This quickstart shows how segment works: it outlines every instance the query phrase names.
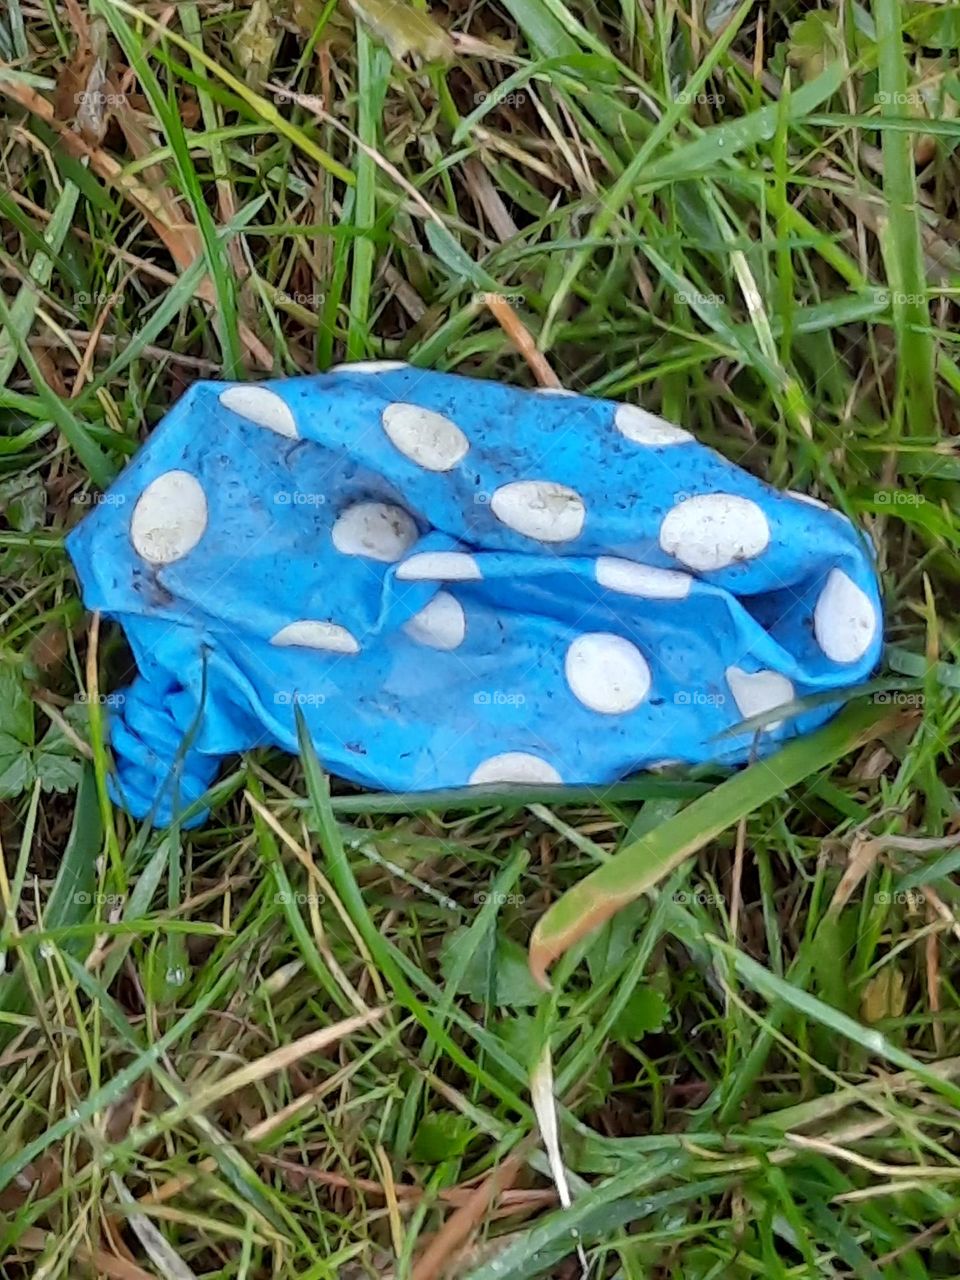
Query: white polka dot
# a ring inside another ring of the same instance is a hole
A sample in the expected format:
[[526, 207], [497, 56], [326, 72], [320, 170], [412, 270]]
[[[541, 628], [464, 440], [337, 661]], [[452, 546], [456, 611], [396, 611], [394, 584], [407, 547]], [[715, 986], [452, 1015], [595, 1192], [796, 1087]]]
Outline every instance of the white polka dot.
[[596, 560], [596, 580], [599, 585], [624, 594], [653, 599], [684, 599], [689, 594], [693, 580], [687, 573], [657, 568], [621, 558], [602, 556]]
[[389, 439], [403, 455], [424, 469], [435, 472], [446, 472], [455, 467], [467, 453], [470, 446], [466, 436], [455, 423], [441, 414], [413, 404], [395, 403], [385, 407], [382, 416], [383, 425]]
[[331, 532], [334, 545], [342, 554], [366, 557], [386, 563], [392, 563], [402, 558], [419, 537], [417, 526], [409, 513], [399, 506], [377, 502], [360, 502], [344, 510], [334, 524]]
[[715, 493], [691, 497], [681, 502], [668, 513], [661, 524], [659, 539], [662, 550], [693, 570], [700, 572], [717, 570], [760, 554], [769, 545], [770, 531], [766, 516], [757, 503], [745, 498], [724, 493]]
[[535, 389], [537, 394], [548, 396], [577, 397], [579, 393], [560, 387], [540, 387]]
[[550, 481], [515, 481], [497, 489], [493, 494], [490, 505], [495, 516], [509, 528], [525, 536], [545, 542], [560, 542], [576, 538], [581, 534], [586, 512], [583, 500], [572, 488]]
[[502, 783], [562, 785], [562, 779], [555, 769], [543, 759], [533, 754], [522, 752], [507, 752], [488, 758], [475, 768], [469, 779], [470, 785], [478, 786]]
[[241, 384], [227, 389], [220, 394], [219, 400], [222, 405], [244, 419], [287, 438], [298, 439], [299, 435], [292, 411], [281, 397], [264, 386]]
[[814, 631], [818, 644], [828, 658], [837, 663], [851, 663], [857, 661], [866, 654], [874, 640], [878, 625], [877, 614], [868, 596], [840, 569], [832, 569], [817, 602], [814, 613]]
[[440, 650], [454, 650], [464, 641], [466, 628], [465, 612], [458, 600], [448, 592], [440, 591], [426, 606], [404, 624], [403, 630], [410, 638], [418, 643]]
[[344, 627], [329, 621], [299, 620], [286, 625], [272, 637], [270, 643], [277, 646], [288, 647], [292, 646], [323, 650], [343, 654], [356, 654], [360, 647], [354, 636]]
[[[750, 674], [737, 666], [730, 666], [725, 673], [727, 682], [741, 716], [746, 720], [794, 700], [794, 686], [788, 678], [771, 670], [763, 670]], [[778, 729], [784, 721], [778, 720], [764, 727], [769, 730]]]
[[181, 558], [196, 546], [206, 529], [208, 518], [207, 502], [203, 489], [195, 476], [183, 470], [171, 470], [159, 476], [146, 486], [136, 503], [130, 523], [130, 535], [134, 548], [142, 558], [152, 564], [168, 564]]
[[426, 580], [447, 580], [451, 581], [478, 580], [483, 576], [474, 558], [466, 553], [456, 552], [423, 552], [412, 556], [397, 568], [396, 575], [398, 579], [411, 581]]
[[651, 677], [648, 664], [636, 646], [617, 634], [597, 632], [579, 636], [568, 648], [565, 660], [565, 674], [574, 696], [588, 708], [606, 714], [620, 714], [631, 711], [643, 701], [650, 689]]
[[662, 446], [692, 441], [693, 437], [689, 432], [641, 408], [621, 403], [616, 410], [614, 420], [616, 428], [627, 438], [637, 443], [655, 446]]
[[833, 511], [836, 510], [831, 507], [825, 502], [813, 496], [799, 491], [787, 490], [786, 494], [790, 497], [796, 500], [819, 508], [824, 510]]
[[341, 363], [333, 366], [327, 371], [333, 373], [344, 373], [375, 374], [405, 369], [409, 367], [406, 362], [393, 360], [372, 360], [350, 363]]
[[840, 519], [850, 528], [856, 530], [856, 526], [844, 512], [824, 501], [798, 491], [787, 490], [787, 494], [794, 499], [823, 510]]

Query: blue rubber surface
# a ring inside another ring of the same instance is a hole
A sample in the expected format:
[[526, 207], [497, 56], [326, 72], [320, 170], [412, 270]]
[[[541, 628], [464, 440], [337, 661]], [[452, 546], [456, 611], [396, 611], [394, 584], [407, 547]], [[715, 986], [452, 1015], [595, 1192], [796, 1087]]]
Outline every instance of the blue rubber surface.
[[826, 721], [837, 704], [774, 718], [765, 729], [718, 739], [720, 731], [805, 695], [843, 689], [866, 678], [878, 661], [883, 629], [878, 584], [868, 543], [843, 515], [811, 499], [774, 490], [665, 421], [634, 407], [562, 393], [536, 392], [383, 362], [260, 384], [197, 383], [181, 398], [99, 505], [67, 539], [88, 606], [122, 623], [140, 673], [116, 698], [110, 721], [118, 800], [133, 814], [161, 825], [208, 788], [224, 756], [266, 743], [296, 751], [295, 704], [303, 711], [319, 756], [331, 772], [371, 788], [409, 791], [503, 782], [604, 784], [662, 762], [744, 761]]

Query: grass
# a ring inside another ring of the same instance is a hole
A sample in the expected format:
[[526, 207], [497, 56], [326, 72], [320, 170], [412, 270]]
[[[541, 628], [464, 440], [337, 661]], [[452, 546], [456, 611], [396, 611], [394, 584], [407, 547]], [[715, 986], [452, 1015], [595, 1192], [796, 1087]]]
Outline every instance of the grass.
[[[684, 1277], [955, 1277], [960, 1250], [960, 993], [958, 989], [958, 417], [956, 205], [960, 24], [952, 7], [894, 0], [839, 7], [516, 0], [433, 10], [380, 0], [157, 4], [9, 1], [0, 19], [0, 794], [0, 952], [0, 1276], [473, 1279]], [[829, 728], [738, 774], [643, 775], [607, 790], [512, 796], [363, 796], [325, 776], [306, 742], [298, 760], [263, 750], [235, 763], [216, 786], [212, 820], [198, 832], [138, 830], [106, 797], [108, 695], [130, 676], [119, 632], [83, 614], [62, 538], [194, 379], [302, 373], [343, 359], [394, 357], [525, 386], [548, 381], [658, 409], [764, 479], [834, 501], [870, 533], [885, 582], [888, 648], [879, 676]]]

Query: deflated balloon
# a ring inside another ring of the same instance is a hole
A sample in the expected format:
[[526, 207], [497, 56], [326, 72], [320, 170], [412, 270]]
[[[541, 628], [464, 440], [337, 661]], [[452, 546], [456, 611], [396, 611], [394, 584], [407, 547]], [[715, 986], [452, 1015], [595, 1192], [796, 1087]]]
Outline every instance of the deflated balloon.
[[[328, 770], [367, 787], [403, 791], [509, 783], [603, 785], [666, 761], [737, 763], [821, 725], [843, 700], [771, 714], [810, 695], [841, 691], [865, 679], [879, 659], [882, 625], [877, 577], [866, 539], [842, 514], [802, 494], [780, 493], [700, 444], [687, 431], [634, 406], [549, 391], [532, 392], [384, 361], [256, 385], [197, 382], [168, 414], [112, 490], [67, 540], [88, 606], [120, 622], [140, 670], [110, 715], [116, 796], [132, 814], [165, 824], [209, 787], [224, 756], [263, 744], [297, 750], [297, 706]], [[725, 734], [744, 719], [765, 715], [763, 729]]]

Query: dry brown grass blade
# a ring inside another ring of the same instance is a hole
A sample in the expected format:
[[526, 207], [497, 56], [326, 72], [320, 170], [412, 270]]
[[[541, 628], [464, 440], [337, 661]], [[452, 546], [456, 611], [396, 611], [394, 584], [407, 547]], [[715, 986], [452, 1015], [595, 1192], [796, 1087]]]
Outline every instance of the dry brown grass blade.
[[840, 912], [857, 887], [869, 872], [883, 848], [882, 840], [857, 835], [851, 842], [847, 865], [834, 893], [828, 911], [831, 915]]
[[[290, 1175], [292, 1179], [311, 1181], [318, 1184], [384, 1198], [386, 1194], [385, 1189], [379, 1182], [369, 1178], [353, 1177], [328, 1170], [316, 1169], [292, 1159], [263, 1153], [258, 1158], [260, 1162]], [[558, 1203], [555, 1189], [518, 1189], [502, 1188], [498, 1198], [502, 1209], [495, 1216], [509, 1216], [539, 1208], [550, 1207]], [[437, 1191], [436, 1196], [441, 1202], [457, 1207], [467, 1204], [475, 1193], [474, 1179], [466, 1184]], [[423, 1187], [397, 1183], [395, 1189], [397, 1200], [402, 1205], [415, 1205], [432, 1192]]]
[[31, 340], [29, 345], [42, 377], [47, 384], [56, 395], [65, 400], [70, 398], [61, 370], [49, 347]]
[[934, 914], [938, 915], [943, 922], [945, 928], [950, 930], [956, 938], [960, 941], [960, 923], [951, 909], [934, 889], [926, 885], [921, 888], [918, 898], [924, 898]]
[[197, 1089], [187, 1103], [177, 1109], [181, 1111], [199, 1112], [227, 1096], [295, 1064], [308, 1055], [323, 1051], [347, 1036], [379, 1020], [387, 1011], [383, 1008], [375, 1008], [364, 1014], [355, 1016], [307, 1034], [288, 1044], [283, 1045], [206, 1086]]
[[[935, 1046], [938, 1056], [945, 1054], [945, 1033], [941, 1015], [940, 988], [940, 968], [939, 939], [937, 933], [931, 931], [926, 937], [925, 946], [926, 980], [928, 1000], [933, 1021], [933, 1029]], [[932, 906], [928, 906], [928, 920], [933, 921], [936, 916]]]
[[513, 1183], [524, 1163], [524, 1156], [517, 1151], [495, 1168], [489, 1176], [450, 1217], [424, 1250], [411, 1271], [411, 1280], [440, 1280], [445, 1275], [456, 1275], [448, 1269], [502, 1191]]
[[[0, 91], [59, 132], [62, 142], [75, 156], [87, 158], [93, 171], [120, 191], [143, 215], [160, 238], [182, 272], [186, 270], [203, 254], [198, 231], [192, 223], [180, 221], [172, 223], [164, 199], [124, 172], [122, 166], [102, 148], [91, 145], [56, 118], [49, 102], [30, 86], [2, 78], [4, 68], [0, 65]], [[263, 370], [272, 371], [274, 362], [268, 348], [245, 325], [239, 324], [238, 329], [241, 340], [252, 360]], [[209, 277], [204, 277], [195, 290], [195, 297], [213, 307], [218, 306], [215, 288]]]
[[341, 1087], [355, 1073], [357, 1064], [349, 1063], [319, 1085], [306, 1089], [285, 1106], [267, 1116], [248, 1127], [244, 1133], [244, 1141], [248, 1143], [257, 1143], [288, 1123], [301, 1112], [318, 1106], [319, 1102], [328, 1094]]
[[895, 1165], [874, 1160], [860, 1153], [825, 1139], [787, 1132], [785, 1139], [790, 1145], [829, 1155], [838, 1160], [855, 1165], [877, 1175], [897, 1179], [907, 1178], [933, 1181], [947, 1179], [954, 1180], [960, 1177], [960, 1169], [946, 1168], [941, 1165]]
[[404, 1233], [396, 1184], [389, 1156], [382, 1144], [377, 1143], [374, 1150], [375, 1157], [381, 1173], [383, 1194], [385, 1199], [392, 1246], [395, 1256], [402, 1257], [404, 1250]]
[[41, 1199], [53, 1193], [61, 1185], [62, 1167], [58, 1154], [48, 1153], [40, 1158], [37, 1162], [29, 1164], [12, 1182], [0, 1191], [0, 1212], [9, 1213], [19, 1209], [31, 1198]]
[[[78, 1247], [73, 1254], [74, 1261], [93, 1268], [98, 1276], [105, 1277], [109, 1280], [156, 1280], [156, 1276], [144, 1270], [135, 1264], [99, 1249], [89, 1250], [83, 1247]], [[35, 1228], [27, 1228], [18, 1236], [18, 1245], [20, 1249], [43, 1253], [55, 1238], [54, 1233]]]
[[[205, 375], [215, 376], [222, 368], [218, 362], [200, 357], [191, 356], [152, 344], [145, 344], [142, 349], [143, 355], [148, 358], [178, 365]], [[39, 335], [30, 343], [35, 355], [44, 350], [60, 350], [63, 344], [58, 335], [48, 333]], [[112, 351], [123, 345], [126, 340], [121, 335], [100, 333], [95, 335], [97, 347], [107, 351]], [[67, 329], [63, 331], [72, 341], [79, 343], [94, 340], [89, 330]], [[63, 399], [69, 398], [64, 385]]]
[[119, 296], [132, 274], [129, 270], [124, 277], [117, 291], [111, 294], [97, 316], [94, 327], [91, 332], [84, 351], [82, 360], [75, 376], [70, 398], [73, 399], [77, 397], [87, 377], [91, 376], [95, 354], [100, 337]]
[[477, 157], [472, 157], [464, 164], [464, 174], [466, 185], [477, 207], [485, 216], [493, 232], [501, 243], [505, 243], [519, 234], [518, 229], [499, 192], [494, 185], [488, 172]]
[[206, 1173], [213, 1173], [217, 1167], [217, 1160], [213, 1157], [207, 1157], [196, 1165], [193, 1171], [167, 1180], [154, 1190], [139, 1197], [139, 1203], [143, 1205], [157, 1205], [175, 1197], [185, 1190], [192, 1186], [199, 1176]]
[[505, 297], [501, 295], [488, 293], [485, 297], [486, 304], [508, 337], [526, 361], [540, 386], [558, 389], [563, 386], [544, 356], [537, 348], [533, 338]]
[[91, 24], [76, 0], [65, 0], [66, 16], [76, 38], [73, 53], [59, 71], [53, 105], [55, 117], [82, 135], [87, 142], [97, 145], [102, 141], [109, 121], [106, 60], [107, 42], [106, 24], [99, 18]]
[[902, 1256], [911, 1254], [930, 1242], [945, 1229], [952, 1227], [956, 1218], [952, 1214], [940, 1219], [924, 1230], [916, 1233], [909, 1238], [900, 1246], [876, 1258], [876, 1264], [879, 1274], [887, 1274], [886, 1268]]
[[960, 844], [960, 834], [941, 837], [908, 837], [891, 834], [874, 837], [867, 837], [857, 834], [852, 841], [848, 857], [848, 864], [831, 900], [829, 911], [834, 914], [841, 910], [882, 853], [891, 850], [924, 853], [953, 847]]
[[[484, 293], [484, 301], [501, 327], [526, 362], [540, 387], [562, 388], [562, 384], [535, 342], [530, 331], [505, 297], [498, 293]], [[479, 208], [483, 211], [499, 243], [505, 243], [517, 235], [517, 227], [480, 160], [467, 160], [464, 170], [468, 190]]]

